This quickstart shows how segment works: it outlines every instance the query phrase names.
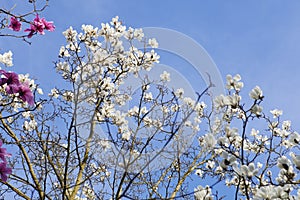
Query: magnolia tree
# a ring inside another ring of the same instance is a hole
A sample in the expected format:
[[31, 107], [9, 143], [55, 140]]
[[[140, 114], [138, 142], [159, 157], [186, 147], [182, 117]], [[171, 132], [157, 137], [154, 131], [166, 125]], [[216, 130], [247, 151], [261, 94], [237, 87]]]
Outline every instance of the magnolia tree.
[[[226, 83], [227, 93], [212, 99], [210, 91], [215, 81], [210, 79], [210, 85], [195, 92], [197, 98], [187, 97], [183, 88], [170, 88], [167, 84], [173, 76], [166, 71], [154, 78], [147, 75], [159, 61], [159, 56], [155, 50], [158, 46], [156, 40], [145, 36], [142, 29], [126, 28], [116, 16], [110, 23], [101, 24], [100, 28], [82, 24], [82, 31], [78, 32], [71, 27], [63, 32], [66, 42], [65, 46], [60, 47], [55, 67], [65, 83], [65, 88], [53, 88], [46, 99], [41, 98], [42, 91], [29, 76], [10, 71], [5, 68], [12, 66], [12, 52], [2, 53], [0, 59], [2, 65], [0, 86], [1, 98], [0, 126], [1, 130], [0, 156], [1, 196], [19, 199], [187, 199], [194, 198], [198, 200], [221, 199], [300, 199], [299, 178], [300, 162], [299, 149], [300, 135], [291, 128], [291, 121], [281, 121], [282, 110], [263, 111], [262, 105], [264, 100], [263, 91], [257, 86], [251, 90], [248, 98], [253, 102], [249, 105], [242, 102], [241, 91], [243, 84], [239, 75], [228, 75]], [[28, 2], [33, 5], [33, 11], [23, 15], [14, 15], [11, 10], [0, 9], [3, 36], [16, 36], [26, 40], [36, 34], [44, 34], [44, 30], [54, 31], [53, 23], [39, 17], [40, 10], [36, 9], [35, 1]], [[22, 23], [28, 23], [29, 27], [24, 36], [21, 29]], [[232, 193], [229, 197], [223, 190], [228, 187]], [[26, 20], [33, 17], [33, 21]]]

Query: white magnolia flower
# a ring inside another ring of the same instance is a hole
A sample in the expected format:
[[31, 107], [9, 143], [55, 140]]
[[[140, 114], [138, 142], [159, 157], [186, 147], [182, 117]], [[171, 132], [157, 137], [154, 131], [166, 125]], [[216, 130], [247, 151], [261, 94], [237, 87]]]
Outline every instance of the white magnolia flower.
[[169, 73], [165, 71], [163, 71], [163, 72], [160, 76], [161, 81], [164, 82], [169, 82], [170, 80], [170, 73]]
[[43, 90], [41, 88], [37, 88], [37, 93], [42, 95], [43, 94]]
[[148, 40], [148, 44], [153, 48], [158, 48], [158, 43], [155, 38], [150, 39]]
[[203, 144], [206, 149], [213, 149], [217, 143], [217, 141], [213, 134], [211, 133], [206, 134], [204, 137], [203, 135], [203, 139], [199, 141], [202, 141]]
[[253, 127], [251, 130], [251, 133], [250, 134], [255, 137], [259, 134], [259, 130], [255, 130]]
[[147, 93], [144, 94], [144, 99], [145, 101], [149, 101], [153, 100], [153, 97], [151, 92]]
[[121, 25], [121, 22], [119, 20], [119, 16], [114, 16], [116, 17], [113, 17], [111, 22], [109, 23], [112, 25], [116, 26]]
[[278, 159], [277, 164], [277, 165], [280, 169], [284, 169], [284, 170], [288, 171], [291, 165], [291, 161], [285, 156], [282, 156], [282, 157]]
[[204, 189], [202, 186], [198, 186], [198, 187], [194, 189], [195, 194], [194, 192], [194, 194], [195, 200], [211, 200], [213, 199], [211, 195], [211, 188], [210, 190], [209, 186], [206, 186]]
[[271, 113], [272, 115], [273, 113], [273, 118], [276, 118], [282, 115], [283, 113], [283, 111], [281, 110], [275, 109], [270, 111]]
[[290, 155], [292, 159], [293, 164], [295, 164], [297, 169], [299, 169], [300, 171], [300, 155], [296, 155], [292, 152], [291, 151]]
[[216, 108], [218, 110], [226, 106], [226, 98], [222, 93], [221, 95], [216, 97], [214, 100], [214, 105]]
[[300, 134], [296, 132], [292, 132], [294, 133], [290, 134], [289, 140], [288, 140], [292, 147], [293, 146], [299, 145], [300, 141]]
[[67, 91], [63, 93], [63, 98], [67, 101], [73, 101], [74, 97], [74, 95], [71, 91]]
[[51, 89], [51, 93], [49, 94], [47, 94], [51, 97], [58, 98], [59, 97], [59, 93], [57, 89], [55, 88], [53, 89]]
[[255, 100], [262, 100], [263, 98], [263, 93], [259, 86], [255, 86], [257, 87], [253, 88], [249, 94], [250, 97]]
[[29, 131], [33, 131], [37, 126], [37, 122], [35, 120], [31, 120], [29, 121], [25, 121], [23, 125], [24, 130]]
[[198, 102], [195, 107], [195, 110], [199, 116], [202, 116], [203, 114], [204, 108], [206, 108], [207, 107], [205, 103], [203, 102]]
[[70, 67], [68, 63], [66, 62], [60, 62], [56, 65], [56, 69], [59, 71], [64, 72], [69, 72], [70, 71]]
[[133, 34], [135, 38], [139, 40], [140, 41], [143, 39], [144, 35], [143, 30], [141, 29], [135, 29]]
[[32, 112], [28, 111], [27, 112], [23, 112], [22, 114], [25, 119], [28, 119], [30, 117], [30, 113]]
[[13, 55], [11, 51], [7, 51], [9, 52], [5, 52], [5, 53], [1, 55], [0, 53], [0, 62], [4, 64], [9, 67], [12, 66], [13, 66], [12, 58], [12, 54]]
[[68, 49], [67, 49], [63, 46], [62, 45], [59, 51], [59, 56], [64, 57], [70, 57], [70, 55]]
[[127, 132], [122, 133], [122, 139], [128, 141], [129, 140], [131, 135], [130, 131], [125, 131]]
[[257, 116], [261, 116], [263, 108], [263, 107], [256, 104], [251, 108], [251, 112]]
[[290, 199], [289, 196], [290, 198], [288, 191], [290, 191], [290, 188], [286, 187], [287, 186], [281, 187], [283, 186], [279, 186], [267, 185], [269, 186], [264, 186], [258, 189], [254, 195], [254, 200], [259, 200], [266, 199], [275, 200]]
[[63, 34], [67, 40], [67, 42], [74, 42], [76, 41], [77, 31], [75, 30], [73, 30], [72, 25], [70, 28], [63, 32]]
[[236, 167], [236, 171], [239, 175], [244, 176], [250, 178], [254, 176], [258, 173], [258, 169], [256, 169], [254, 163], [250, 163], [247, 167], [247, 165], [242, 165], [240, 169], [237, 169]]
[[270, 199], [270, 200], [273, 199], [274, 191], [274, 186], [268, 185], [270, 186], [265, 186], [258, 189], [254, 196], [254, 200], [257, 200]]
[[8, 119], [7, 117], [7, 121], [10, 123], [12, 123], [15, 119], [13, 117], [9, 117]]
[[187, 106], [192, 108], [192, 106], [193, 108], [195, 104], [195, 100], [193, 100], [193, 99], [189, 97], [185, 97], [183, 100], [184, 104], [187, 105]]
[[94, 190], [92, 190], [86, 183], [83, 187], [82, 192], [87, 198], [88, 200], [92, 200], [96, 199], [95, 193]]
[[212, 161], [209, 160], [206, 164], [206, 168], [209, 169], [213, 169], [215, 165], [215, 163], [216, 162]]
[[197, 175], [201, 178], [202, 177], [204, 172], [200, 169], [197, 169], [195, 173]]
[[182, 98], [184, 93], [184, 89], [182, 88], [180, 88], [175, 91], [175, 96], [179, 98]]
[[83, 24], [82, 27], [82, 29], [85, 33], [86, 34], [90, 37], [96, 37], [97, 35], [98, 30], [97, 26], [95, 29], [92, 25], [87, 25]]
[[239, 90], [243, 87], [243, 83], [241, 81], [240, 83], [241, 77], [238, 73], [237, 76], [236, 74], [233, 78], [231, 75], [227, 75], [226, 78], [227, 81], [226, 88], [229, 90], [233, 89], [237, 91], [241, 91]]
[[290, 130], [291, 125], [291, 121], [287, 120], [285, 121], [283, 121], [282, 124], [282, 129], [288, 131]]
[[220, 164], [220, 165], [223, 169], [227, 169], [228, 166], [235, 166], [236, 164], [236, 157], [234, 156], [229, 155], [227, 152], [223, 151], [222, 154], [223, 159]]
[[234, 94], [231, 96], [226, 96], [226, 98], [224, 100], [225, 105], [230, 106], [232, 106], [230, 107], [234, 109], [238, 108], [239, 104], [239, 103], [241, 100], [241, 96], [237, 95], [238, 94]]

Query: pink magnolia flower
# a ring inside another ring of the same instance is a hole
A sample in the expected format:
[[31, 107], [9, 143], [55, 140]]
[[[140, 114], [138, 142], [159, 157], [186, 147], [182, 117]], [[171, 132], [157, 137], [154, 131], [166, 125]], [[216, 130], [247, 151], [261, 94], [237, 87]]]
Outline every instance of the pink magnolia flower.
[[8, 94], [12, 94], [16, 92], [17, 88], [20, 84], [19, 79], [17, 74], [13, 72], [7, 72], [4, 70], [0, 70], [0, 73], [3, 75], [1, 79], [0, 80], [0, 86], [5, 85], [3, 84], [7, 84], [6, 91]]
[[11, 17], [10, 22], [9, 28], [13, 30], [14, 31], [20, 31], [21, 29], [21, 24], [15, 17]]
[[7, 168], [7, 163], [5, 162], [1, 162], [0, 165], [0, 174], [1, 180], [6, 182], [8, 177], [9, 176], [7, 175], [12, 173], [12, 169], [8, 167]]
[[30, 38], [36, 33], [40, 33], [41, 35], [45, 34], [44, 32], [44, 28], [45, 28], [44, 24], [40, 19], [38, 15], [36, 15], [36, 17], [33, 22], [30, 26], [30, 29], [25, 29], [25, 32], [29, 32], [28, 36], [26, 37]]
[[26, 29], [23, 31], [28, 32], [30, 33], [26, 36], [29, 38], [31, 38], [34, 34], [36, 31], [32, 28], [32, 24], [30, 29]]
[[3, 148], [1, 147], [3, 143], [2, 142], [0, 139], [0, 158], [5, 162], [6, 162], [6, 158], [4, 157], [10, 157], [11, 155], [11, 154], [6, 152], [6, 148]]
[[20, 85], [19, 85], [16, 92], [19, 94], [19, 98], [25, 102], [26, 102], [30, 105], [34, 105], [34, 97], [32, 92], [28, 86], [24, 84]]
[[54, 31], [55, 30], [55, 26], [53, 25], [53, 21], [48, 21], [50, 22], [46, 21], [43, 17], [41, 20], [42, 21], [44, 25], [46, 30], [50, 31]]
[[31, 26], [32, 29], [39, 33], [43, 35], [44, 34], [45, 34], [44, 32], [45, 26], [43, 22], [39, 17], [37, 13], [36, 17], [33, 22], [33, 26]]
[[18, 74], [17, 74], [13, 72], [7, 72], [4, 70], [0, 70], [1, 75], [2, 73], [2, 77], [0, 80], [0, 86], [7, 84], [6, 88], [6, 92], [9, 94], [16, 94], [20, 95], [18, 97], [25, 102], [26, 102], [30, 105], [33, 105], [34, 103], [34, 97], [32, 92], [29, 87], [26, 83], [21, 84], [18, 77]]
[[54, 31], [55, 27], [53, 24], [53, 22], [49, 22], [44, 19], [45, 18], [40, 19], [37, 13], [36, 17], [33, 22], [30, 26], [30, 28], [25, 30], [25, 32], [29, 32], [28, 36], [26, 37], [30, 38], [36, 33], [38, 33], [42, 35], [45, 34], [44, 30], [53, 31]]

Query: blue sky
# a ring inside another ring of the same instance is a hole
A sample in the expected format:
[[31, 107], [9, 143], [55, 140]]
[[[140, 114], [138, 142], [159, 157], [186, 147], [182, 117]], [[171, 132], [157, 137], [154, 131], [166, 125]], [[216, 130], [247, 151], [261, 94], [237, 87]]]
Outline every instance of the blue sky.
[[223, 78], [228, 74], [240, 73], [245, 83], [245, 95], [244, 99], [248, 98], [248, 91], [256, 85], [260, 85], [266, 97], [263, 106], [266, 110], [277, 108], [284, 109], [284, 119], [291, 119], [295, 128], [299, 130], [300, 125], [296, 123], [300, 120], [300, 105], [299, 101], [300, 93], [300, 40], [300, 1], [294, 0], [285, 1], [281, 0], [250, 0], [238, 1], [230, 0], [222, 1], [211, 0], [207, 1], [197, 0], [185, 1], [163, 0], [142, 1], [134, 0], [127, 1], [115, 0], [50, 0], [50, 6], [43, 14], [47, 20], [54, 21], [57, 30], [52, 33], [47, 32], [45, 36], [32, 38], [32, 46], [14, 39], [0, 38], [0, 50], [12, 50], [14, 54], [14, 66], [12, 70], [23, 73], [30, 73], [41, 85], [49, 88], [59, 83], [55, 72], [53, 63], [57, 58], [59, 47], [65, 43], [62, 31], [71, 26], [79, 30], [82, 24], [91, 24], [99, 27], [102, 22], [107, 22], [117, 14], [127, 26], [138, 27], [160, 27], [172, 29], [183, 33], [194, 39], [205, 48], [218, 67]]
[[194, 39], [205, 48], [218, 67], [224, 79], [227, 74], [240, 73], [245, 83], [246, 99], [249, 90], [256, 85], [260, 85], [266, 96], [264, 107], [271, 109], [277, 107], [284, 110], [284, 117], [293, 120], [295, 127], [300, 127], [296, 122], [300, 120], [300, 106], [299, 102], [300, 92], [298, 88], [300, 84], [300, 12], [300, 2], [295, 0], [286, 1], [278, 0], [254, 1], [235, 1], [231, 0], [225, 1], [200, 1], [196, 0], [188, 1], [154, 0], [150, 2], [133, 0], [129, 1], [105, 0], [62, 0], [58, 1], [50, 1], [50, 5], [44, 14], [48, 20], [54, 20], [56, 27], [56, 31], [52, 33], [47, 32], [45, 36], [32, 38], [32, 43], [30, 47], [25, 43], [12, 39], [1, 40], [0, 45], [2, 50], [11, 49], [14, 53], [14, 70], [23, 73], [28, 72], [43, 85], [48, 86], [55, 84], [57, 77], [53, 69], [53, 63], [56, 59], [59, 47], [64, 44], [64, 37], [60, 33], [70, 26], [80, 29], [82, 23], [98, 26], [102, 22], [107, 22], [117, 14], [127, 26], [138, 27], [160, 27], [172, 29], [183, 33]]

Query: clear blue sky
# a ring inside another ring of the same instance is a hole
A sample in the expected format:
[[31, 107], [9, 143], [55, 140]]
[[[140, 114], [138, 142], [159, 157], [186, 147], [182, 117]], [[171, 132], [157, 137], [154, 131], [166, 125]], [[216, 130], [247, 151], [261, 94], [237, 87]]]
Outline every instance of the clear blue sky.
[[106, 0], [62, 0], [56, 1], [50, 0], [50, 6], [44, 14], [48, 20], [54, 20], [56, 27], [56, 31], [52, 33], [47, 32], [45, 36], [32, 38], [33, 44], [29, 48], [27, 44], [14, 40], [0, 40], [0, 45], [2, 50], [11, 49], [14, 53], [14, 70], [23, 73], [28, 72], [37, 79], [43, 85], [55, 84], [56, 77], [52, 62], [56, 60], [59, 47], [65, 42], [61, 32], [71, 25], [79, 29], [83, 23], [97, 26], [102, 22], [107, 22], [117, 14], [127, 26], [140, 27], [161, 27], [173, 29], [182, 32], [194, 39], [205, 48], [217, 65], [224, 79], [227, 73], [240, 73], [246, 85], [246, 92], [256, 85], [260, 85], [266, 96], [264, 107], [269, 108], [279, 107], [284, 110], [284, 117], [291, 119], [296, 127], [300, 128], [296, 123], [300, 118], [300, 106], [299, 102], [300, 92], [298, 88], [300, 81], [300, 2], [295, 0], [284, 1], [276, 0], [255, 1], [251, 0], [241, 1], [217, 1], [213, 0], [205, 1], [194, 0], [190, 1], [155, 0], [151, 1], [142, 1], [132, 0], [128, 1]]
[[46, 32], [45, 37], [33, 37], [31, 47], [20, 41], [7, 39], [4, 41], [1, 37], [0, 44], [1, 51], [11, 49], [14, 53], [14, 66], [13, 70], [24, 73], [28, 72], [40, 82], [48, 88], [56, 83], [56, 77], [53, 62], [57, 57], [59, 47], [65, 43], [64, 38], [61, 32], [70, 26], [80, 29], [82, 23], [98, 26], [103, 22], [107, 22], [117, 14], [127, 26], [138, 27], [162, 27], [177, 30], [191, 37], [204, 47], [217, 65], [224, 79], [227, 74], [240, 73], [245, 83], [245, 98], [249, 97], [247, 92], [256, 85], [261, 86], [266, 97], [263, 107], [267, 109], [279, 108], [284, 110], [284, 118], [292, 120], [294, 127], [299, 130], [300, 112], [300, 105], [299, 101], [300, 95], [300, 48], [300, 1], [294, 0], [285, 1], [281, 0], [246, 0], [240, 1], [228, 0], [224, 1], [209, 0], [205, 1], [199, 0], [184, 1], [164, 0], [154, 0], [150, 1], [132, 0], [128, 1], [114, 0], [50, 0], [50, 7], [43, 13], [47, 20], [54, 21], [57, 30], [52, 33]]

